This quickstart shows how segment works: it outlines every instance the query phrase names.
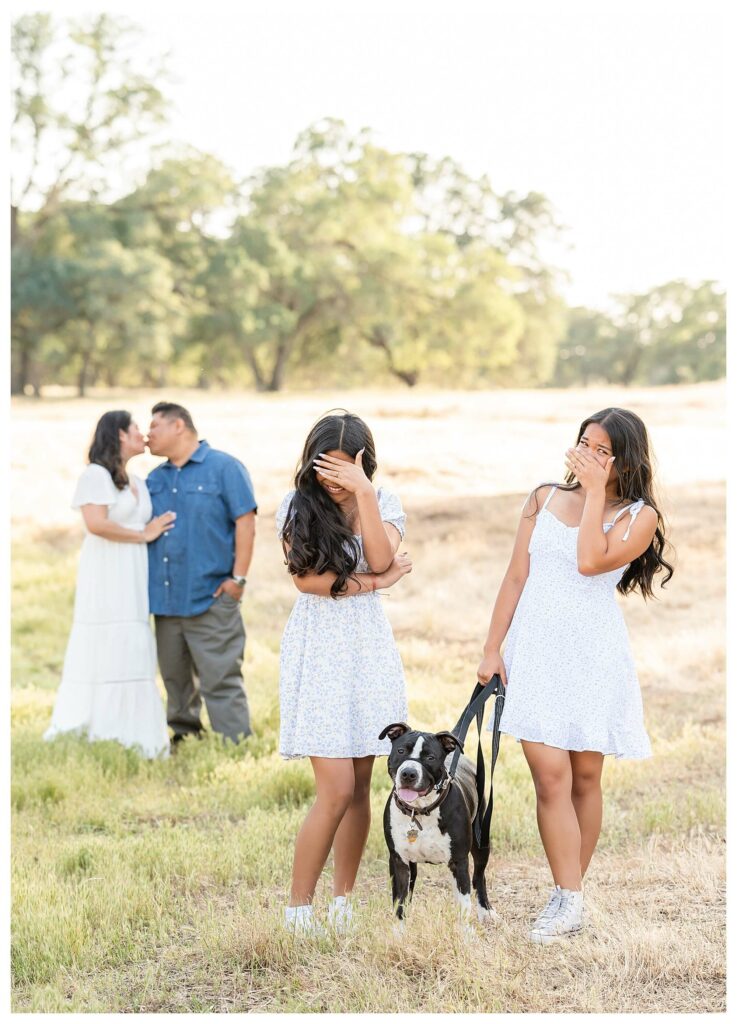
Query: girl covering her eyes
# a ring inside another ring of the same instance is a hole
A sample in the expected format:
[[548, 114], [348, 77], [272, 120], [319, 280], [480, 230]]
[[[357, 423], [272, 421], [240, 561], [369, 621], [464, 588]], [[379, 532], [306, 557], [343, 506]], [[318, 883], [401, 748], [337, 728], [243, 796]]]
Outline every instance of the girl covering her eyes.
[[360, 417], [343, 411], [323, 417], [310, 431], [295, 478], [295, 488], [285, 496], [277, 513], [277, 529], [284, 548], [286, 565], [299, 594], [283, 634], [280, 657], [281, 755], [286, 758], [310, 757], [316, 783], [316, 799], [296, 839], [290, 900], [285, 912], [286, 925], [300, 934], [320, 930], [311, 913], [314, 890], [331, 848], [334, 853], [334, 896], [330, 909], [330, 922], [337, 929], [350, 925], [351, 908], [348, 899], [355, 881], [370, 825], [370, 782], [375, 756], [389, 753], [390, 743], [377, 737], [388, 722], [404, 721], [408, 715], [402, 664], [378, 589], [392, 587], [413, 568], [407, 553], [398, 553], [406, 522], [399, 498], [384, 487], [374, 488], [372, 481], [377, 468], [373, 436]]
[[556, 887], [528, 935], [538, 944], [580, 931], [583, 924], [582, 880], [598, 841], [602, 816], [601, 774], [604, 756], [647, 758], [652, 752], [644, 725], [641, 694], [623, 617], [615, 599], [615, 591], [652, 597], [654, 575], [664, 571], [661, 586], [669, 581], [674, 570], [662, 555], [666, 545], [664, 521], [654, 495], [649, 441], [645, 425], [634, 412], [610, 407], [586, 419], [580, 426], [575, 447], [567, 450], [565, 483], [538, 485], [524, 504], [511, 559], [498, 593], [477, 677], [483, 685], [497, 672], [508, 686], [500, 728], [520, 741], [534, 781], [539, 831]]

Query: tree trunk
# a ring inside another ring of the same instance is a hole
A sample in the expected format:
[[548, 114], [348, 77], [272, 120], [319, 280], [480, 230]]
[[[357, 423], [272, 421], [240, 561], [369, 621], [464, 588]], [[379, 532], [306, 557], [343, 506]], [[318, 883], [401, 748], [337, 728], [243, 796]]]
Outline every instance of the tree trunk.
[[85, 397], [86, 393], [86, 389], [88, 382], [88, 372], [90, 361], [90, 354], [84, 351], [81, 355], [81, 364], [78, 376], [78, 397]]
[[266, 391], [266, 382], [262, 370], [255, 357], [255, 355], [250, 349], [246, 349], [246, 357], [254, 377], [255, 384], [258, 391]]
[[340, 295], [318, 299], [300, 315], [293, 331], [290, 335], [280, 337], [276, 352], [276, 356], [270, 380], [266, 388], [270, 392], [280, 391], [284, 385], [288, 361], [297, 344], [300, 337], [317, 320], [324, 310], [334, 307], [340, 302]]
[[266, 389], [270, 392], [275, 392], [279, 391], [283, 388], [286, 372], [286, 368], [288, 359], [292, 346], [289, 339], [282, 339], [278, 345], [276, 357], [269, 382]]
[[419, 371], [414, 370], [410, 371], [397, 368], [394, 363], [393, 354], [387, 339], [384, 334], [381, 328], [375, 327], [369, 335], [365, 335], [366, 339], [372, 346], [380, 349], [385, 353], [387, 360], [387, 365], [390, 372], [409, 387], [413, 387], [417, 384], [419, 377]]
[[23, 338], [15, 348], [16, 356], [11, 360], [10, 369], [10, 394], [25, 394], [27, 388], [31, 382], [31, 368], [32, 346], [29, 338]]
[[26, 386], [29, 382], [31, 355], [28, 347], [24, 344], [20, 351], [20, 354], [12, 368], [11, 375], [11, 395], [24, 394]]

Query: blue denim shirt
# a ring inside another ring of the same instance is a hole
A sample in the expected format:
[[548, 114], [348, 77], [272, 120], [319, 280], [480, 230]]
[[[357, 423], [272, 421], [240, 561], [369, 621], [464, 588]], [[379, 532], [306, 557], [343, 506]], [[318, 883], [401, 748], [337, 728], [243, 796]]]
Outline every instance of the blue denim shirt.
[[189, 617], [205, 612], [214, 601], [213, 594], [221, 582], [232, 574], [235, 550], [235, 519], [257, 509], [250, 476], [241, 462], [228, 454], [212, 449], [204, 439], [187, 462], [178, 468], [168, 460], [150, 473], [146, 481], [151, 497], [154, 517], [170, 510], [176, 512], [175, 527], [148, 545], [149, 565], [149, 610], [156, 615], [183, 616]]

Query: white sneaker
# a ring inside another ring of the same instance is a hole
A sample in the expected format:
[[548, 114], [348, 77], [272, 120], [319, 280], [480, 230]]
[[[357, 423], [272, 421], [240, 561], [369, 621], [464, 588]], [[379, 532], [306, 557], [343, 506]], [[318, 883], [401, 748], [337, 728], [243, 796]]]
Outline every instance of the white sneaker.
[[533, 925], [529, 933], [529, 939], [533, 942], [539, 944], [547, 944], [557, 939], [572, 935], [580, 931], [583, 925], [583, 891], [567, 890], [557, 885], [546, 906]]
[[347, 933], [351, 927], [353, 911], [352, 904], [347, 896], [338, 896], [333, 898], [329, 906], [328, 913], [328, 924], [336, 933], [343, 934]]
[[292, 907], [285, 907], [285, 928], [296, 936], [307, 936], [324, 937], [326, 933], [324, 928], [315, 920], [312, 904]]

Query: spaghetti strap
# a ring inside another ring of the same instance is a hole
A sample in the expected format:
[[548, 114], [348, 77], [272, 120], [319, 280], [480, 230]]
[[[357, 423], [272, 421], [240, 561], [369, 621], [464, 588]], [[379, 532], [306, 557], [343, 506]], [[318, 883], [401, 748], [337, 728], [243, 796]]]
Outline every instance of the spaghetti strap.
[[625, 512], [629, 512], [631, 518], [624, 535], [623, 534], [622, 541], [626, 541], [629, 537], [632, 526], [637, 516], [644, 506], [644, 500], [640, 499], [622, 509], [617, 513], [612, 521], [608, 525], [612, 527]]
[[557, 489], [557, 485], [553, 485], [550, 490], [548, 495], [542, 507], [542, 511], [546, 509], [549, 502], [554, 493]]

